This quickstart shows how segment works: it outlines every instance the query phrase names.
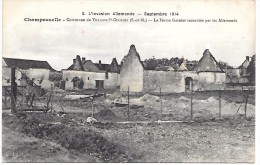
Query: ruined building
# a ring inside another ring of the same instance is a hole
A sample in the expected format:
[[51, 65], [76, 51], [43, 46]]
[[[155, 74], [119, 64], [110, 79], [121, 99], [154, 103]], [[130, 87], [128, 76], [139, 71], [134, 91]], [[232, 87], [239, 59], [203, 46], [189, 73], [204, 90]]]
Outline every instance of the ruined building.
[[120, 84], [120, 77], [119, 75], [120, 71], [120, 67], [117, 62], [116, 58], [113, 58], [111, 64], [102, 64], [100, 60], [99, 63], [94, 63], [90, 60], [85, 60], [84, 56], [83, 58], [82, 56], [82, 60], [78, 54], [74, 60], [73, 58], [73, 63], [68, 69], [64, 69], [62, 70], [63, 76], [63, 81], [65, 84], [65, 89], [71, 90], [76, 88], [81, 89], [110, 89], [117, 88]]
[[27, 84], [27, 79], [29, 79], [35, 84], [45, 89], [49, 89], [51, 88], [51, 84], [53, 84], [49, 79], [50, 72], [55, 70], [49, 65], [50, 64], [46, 61], [30, 60], [23, 59], [7, 58], [3, 57], [2, 60], [2, 85], [5, 86], [10, 86], [11, 84], [10, 80], [11, 78], [11, 67], [15, 67], [16, 68], [15, 72], [16, 82], [18, 86], [28, 85]]
[[144, 70], [140, 57], [134, 45], [131, 45], [128, 55], [126, 55], [122, 61], [121, 71], [120, 75], [121, 79], [120, 90], [123, 91], [127, 91], [129, 86], [129, 92], [144, 92], [155, 93], [160, 91], [160, 90], [164, 93], [175, 93], [184, 92], [187, 90], [215, 90], [224, 89], [226, 80], [225, 73], [219, 66], [218, 63], [208, 49], [205, 50], [202, 57], [199, 61], [198, 65], [192, 70], [188, 70], [184, 63], [180, 65], [179, 70], [175, 71], [171, 69], [164, 71], [166, 70], [155, 69], [157, 70]]
[[73, 60], [73, 64], [67, 69], [62, 70], [63, 76], [63, 80], [65, 84], [65, 89], [73, 89], [77, 88], [82, 89], [114, 89], [120, 87], [120, 91], [125, 92], [139, 93], [143, 92], [156, 93], [160, 91], [164, 93], [177, 93], [184, 92], [188, 90], [215, 90], [224, 89], [226, 82], [226, 76], [224, 71], [220, 68], [218, 63], [208, 49], [205, 50], [202, 57], [198, 63], [190, 62], [185, 60], [177, 67], [168, 66], [158, 67], [153, 70], [145, 70], [141, 58], [134, 45], [131, 45], [127, 55], [122, 60], [119, 66], [115, 57], [110, 64], [102, 64], [100, 60], [99, 63], [94, 63], [90, 60], [81, 59], [79, 55]]

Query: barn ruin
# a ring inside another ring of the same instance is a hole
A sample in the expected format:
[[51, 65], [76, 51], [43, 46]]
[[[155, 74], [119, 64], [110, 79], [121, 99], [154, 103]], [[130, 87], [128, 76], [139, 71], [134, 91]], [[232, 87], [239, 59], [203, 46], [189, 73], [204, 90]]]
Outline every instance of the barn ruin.
[[191, 70], [187, 69], [188, 68], [185, 63], [182, 63], [178, 69], [179, 70], [169, 69], [162, 70], [157, 68], [156, 70], [145, 70], [141, 61], [140, 56], [137, 51], [134, 45], [131, 45], [129, 52], [122, 61], [124, 63], [121, 67], [120, 80], [121, 78], [120, 90], [124, 92], [128, 91], [133, 92], [156, 93], [160, 91], [164, 93], [179, 93], [184, 92], [188, 90], [219, 90], [225, 87], [226, 80], [226, 76], [224, 71], [220, 68], [218, 63], [215, 59], [211, 53], [207, 48], [203, 53], [203, 55], [199, 62], [197, 66]]

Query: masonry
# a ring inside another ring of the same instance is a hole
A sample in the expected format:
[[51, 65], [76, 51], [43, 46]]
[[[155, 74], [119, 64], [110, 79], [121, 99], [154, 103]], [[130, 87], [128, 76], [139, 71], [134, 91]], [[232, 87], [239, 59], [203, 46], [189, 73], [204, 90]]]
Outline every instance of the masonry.
[[99, 61], [99, 63], [94, 63], [90, 60], [86, 60], [83, 56], [82, 60], [78, 54], [74, 60], [73, 58], [73, 63], [68, 69], [64, 69], [62, 70], [63, 80], [65, 83], [65, 89], [68, 90], [73, 90], [77, 88], [80, 89], [115, 89], [119, 87], [120, 85], [120, 67], [117, 62], [116, 58], [113, 58], [112, 63], [110, 64], [104, 64]]
[[124, 91], [128, 91], [128, 86], [130, 92], [159, 93], [157, 92], [168, 93], [179, 93], [184, 92], [188, 90], [201, 90], [199, 91], [208, 90], [219, 90], [225, 88], [226, 77], [224, 71], [222, 71], [218, 65], [218, 63], [208, 49], [204, 50], [203, 56], [200, 60], [196, 68], [192, 70], [186, 70], [186, 64], [182, 63], [179, 68], [179, 70], [157, 71], [158, 70], [146, 70], [144, 69], [141, 61], [140, 56], [136, 49], [134, 45], [131, 45], [129, 52], [122, 61], [123, 63], [120, 76], [121, 78], [120, 90], [124, 92]]

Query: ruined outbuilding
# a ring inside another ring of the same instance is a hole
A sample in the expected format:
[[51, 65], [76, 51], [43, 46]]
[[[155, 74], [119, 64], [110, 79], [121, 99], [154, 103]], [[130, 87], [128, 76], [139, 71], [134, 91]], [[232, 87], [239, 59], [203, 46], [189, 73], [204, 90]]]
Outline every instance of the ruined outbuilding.
[[128, 87], [130, 92], [141, 92], [143, 91], [144, 81], [144, 70], [139, 54], [136, 49], [134, 45], [131, 45], [128, 53], [124, 58], [122, 61], [121, 66], [120, 79], [121, 81], [120, 86], [120, 90], [123, 91], [128, 91]]
[[74, 60], [73, 58], [73, 63], [68, 69], [64, 69], [62, 70], [63, 76], [63, 81], [65, 84], [65, 89], [70, 89], [68, 90], [77, 89], [106, 89], [117, 88], [120, 84], [120, 77], [119, 75], [120, 71], [120, 67], [117, 62], [116, 58], [113, 58], [111, 64], [104, 64], [99, 61], [99, 63], [94, 63], [90, 60], [86, 60], [83, 56], [82, 60], [78, 54]]
[[136, 49], [135, 45], [131, 45], [127, 55], [122, 60], [120, 66], [115, 58], [113, 58], [111, 64], [104, 64], [99, 61], [98, 63], [94, 63], [90, 60], [81, 59], [79, 55], [73, 60], [73, 64], [67, 69], [62, 70], [63, 76], [63, 80], [65, 83], [65, 89], [115, 89], [120, 87], [120, 91], [124, 92], [139, 93], [157, 93], [161, 91], [163, 93], [178, 93], [193, 90], [219, 90], [224, 88], [226, 83], [226, 76], [224, 71], [220, 68], [218, 62], [207, 48], [203, 53], [202, 57], [198, 62], [185, 60], [177, 66], [160, 66], [152, 70], [145, 70], [139, 54]]
[[228, 68], [224, 69], [226, 73], [226, 83], [234, 85], [247, 85], [249, 82], [248, 76], [250, 75], [248, 72], [248, 68], [250, 61], [250, 57], [248, 56], [246, 56], [246, 58], [239, 67], [233, 68]]
[[134, 45], [131, 45], [128, 55], [126, 55], [122, 61], [123, 63], [120, 76], [121, 78], [120, 91], [127, 91], [129, 86], [129, 91], [132, 92], [156, 93], [160, 92], [167, 93], [177, 93], [184, 92], [188, 90], [215, 90], [224, 89], [226, 80], [225, 73], [220, 67], [218, 63], [208, 49], [205, 50], [202, 57], [196, 66], [197, 67], [189, 66], [189, 70], [183, 62], [176, 72], [172, 69], [168, 70], [168, 67], [158, 68], [154, 70], [146, 70], [144, 69], [139, 55]]
[[51, 88], [51, 84], [53, 84], [49, 79], [50, 72], [55, 70], [49, 65], [50, 64], [46, 61], [30, 60], [23, 59], [7, 58], [3, 57], [2, 60], [2, 85], [5, 86], [10, 86], [11, 84], [10, 80], [11, 78], [11, 68], [14, 67], [16, 68], [15, 73], [16, 78], [16, 82], [18, 86], [22, 85], [27, 85], [28, 81], [26, 80], [29, 79], [34, 84], [40, 86], [45, 89], [49, 89]]

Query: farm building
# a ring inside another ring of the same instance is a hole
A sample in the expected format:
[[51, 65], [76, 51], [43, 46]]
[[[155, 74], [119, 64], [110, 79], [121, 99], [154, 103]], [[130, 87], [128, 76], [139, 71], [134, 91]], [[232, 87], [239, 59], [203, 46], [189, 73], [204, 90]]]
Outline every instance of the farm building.
[[42, 61], [30, 60], [23, 59], [7, 58], [3, 57], [2, 62], [2, 85], [5, 86], [10, 86], [11, 84], [10, 80], [11, 78], [11, 68], [13, 67], [17, 68], [15, 70], [16, 81], [17, 85], [25, 85], [28, 83], [27, 79], [30, 79], [30, 82], [42, 87], [42, 88], [46, 89], [50, 89], [52, 83], [49, 79], [50, 72], [55, 70], [49, 65], [50, 64], [46, 61]]
[[144, 81], [144, 69], [138, 53], [134, 45], [131, 45], [128, 53], [124, 58], [122, 61], [121, 66], [120, 79], [121, 81], [120, 86], [120, 90], [123, 91], [128, 91], [128, 87], [130, 88], [129, 91], [134, 92], [141, 92], [143, 91]]
[[[248, 69], [250, 61], [250, 57], [248, 56], [246, 56], [246, 58], [240, 66], [236, 68], [230, 68], [224, 69], [226, 73], [226, 81], [227, 79], [226, 83], [229, 84], [236, 84], [245, 85], [249, 83], [249, 79], [247, 78], [250, 76], [250, 72], [249, 74]], [[251, 57], [254, 58], [254, 56]]]
[[116, 58], [113, 58], [111, 64], [102, 64], [100, 60], [99, 63], [94, 63], [90, 60], [85, 60], [84, 56], [82, 60], [78, 54], [74, 60], [73, 58], [73, 63], [68, 69], [64, 69], [62, 70], [63, 80], [65, 83], [65, 89], [67, 89], [71, 90], [76, 88], [81, 89], [110, 89], [117, 88], [120, 84], [120, 67], [117, 62]]
[[122, 61], [121, 72], [120, 76], [121, 78], [120, 91], [127, 91], [129, 86], [129, 92], [144, 92], [155, 93], [160, 91], [160, 88], [163, 93], [175, 93], [184, 92], [191, 89], [196, 90], [218, 90], [225, 87], [225, 80], [226, 82], [225, 72], [219, 67], [218, 63], [208, 49], [205, 50], [202, 57], [199, 61], [195, 68], [191, 66], [187, 67], [185, 63], [181, 64], [177, 71], [173, 69], [168, 69], [168, 67], [160, 68], [155, 69], [157, 70], [144, 70], [142, 63], [134, 45], [131, 45], [128, 55], [126, 55]]

